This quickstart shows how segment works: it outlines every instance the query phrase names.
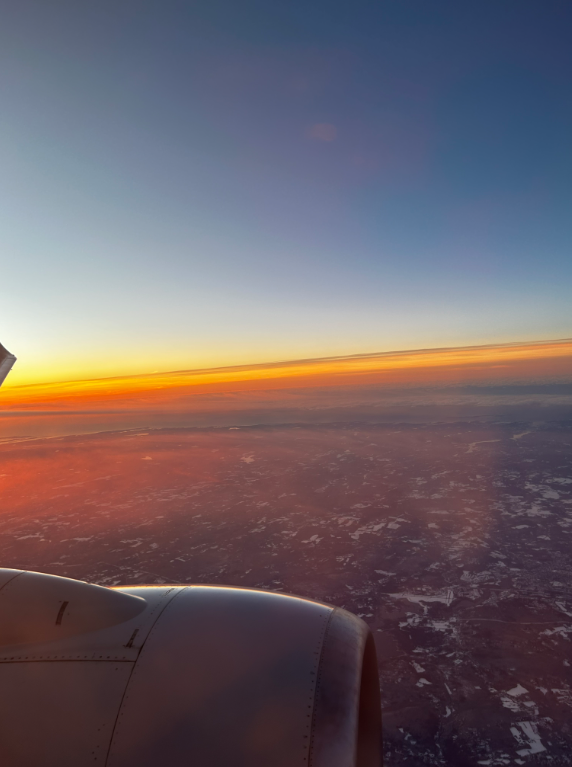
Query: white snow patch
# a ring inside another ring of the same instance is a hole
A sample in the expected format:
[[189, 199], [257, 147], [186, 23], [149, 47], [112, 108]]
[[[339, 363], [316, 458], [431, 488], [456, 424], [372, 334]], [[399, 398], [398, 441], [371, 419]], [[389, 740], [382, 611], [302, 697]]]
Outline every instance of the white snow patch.
[[485, 440], [469, 443], [469, 447], [468, 448], [467, 453], [471, 453], [475, 450], [477, 445], [481, 444], [488, 443], [500, 442], [502, 440], [498, 439], [494, 439], [496, 440]]
[[528, 739], [528, 748], [520, 749], [517, 752], [519, 756], [526, 756], [542, 752], [546, 750], [540, 739], [538, 732], [536, 723], [528, 721], [526, 722], [517, 722], [522, 731], [522, 736], [516, 727], [510, 727], [511, 732], [519, 744], [524, 744], [524, 740], [523, 736]]
[[557, 635], [565, 639], [569, 639], [568, 634], [572, 631], [572, 627], [561, 626], [555, 628], [552, 630], [547, 629], [541, 633], [541, 635], [550, 636]]
[[445, 632], [453, 629], [454, 627], [447, 621], [432, 621], [431, 625], [434, 630]]
[[512, 436], [511, 439], [514, 440], [518, 440], [527, 435], [533, 432], [529, 431], [525, 431], [520, 433], [519, 433]]
[[520, 711], [520, 706], [515, 700], [502, 694], [501, 699], [503, 707], [507, 708], [512, 711], [516, 712]]
[[452, 589], [448, 589], [444, 594], [438, 595], [423, 595], [425, 594], [418, 595], [405, 592], [403, 593], [395, 593], [389, 594], [392, 598], [399, 599], [406, 599], [411, 602], [419, 604], [423, 602], [440, 602], [444, 604], [448, 607], [452, 602], [454, 598], [454, 593]]
[[517, 697], [523, 694], [528, 693], [528, 690], [518, 683], [515, 687], [507, 691], [507, 694], [513, 696], [513, 697]]
[[568, 611], [567, 609], [567, 605], [563, 602], [555, 602], [556, 606], [569, 617], [572, 617], [572, 612]]

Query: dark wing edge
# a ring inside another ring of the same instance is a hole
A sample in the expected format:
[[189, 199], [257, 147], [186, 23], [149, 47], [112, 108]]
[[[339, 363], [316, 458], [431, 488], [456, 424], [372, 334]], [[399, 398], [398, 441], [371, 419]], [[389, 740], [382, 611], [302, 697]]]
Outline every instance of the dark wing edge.
[[9, 352], [5, 347], [0, 344], [0, 387], [10, 371], [13, 365], [16, 361], [16, 357]]

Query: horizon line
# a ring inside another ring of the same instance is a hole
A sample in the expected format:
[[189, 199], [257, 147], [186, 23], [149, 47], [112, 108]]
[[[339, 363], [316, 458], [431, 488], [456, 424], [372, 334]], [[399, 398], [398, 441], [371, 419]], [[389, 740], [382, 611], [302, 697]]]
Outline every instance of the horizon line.
[[538, 341], [520, 341], [462, 346], [428, 347], [412, 349], [402, 349], [379, 352], [359, 353], [347, 355], [275, 360], [266, 362], [250, 363], [202, 368], [184, 368], [173, 370], [157, 371], [150, 373], [137, 373], [109, 376], [59, 380], [10, 385], [8, 377], [2, 389], [6, 391], [33, 389], [39, 387], [111, 382], [116, 382], [128, 380], [153, 379], [167, 376], [172, 377], [190, 375], [220, 374], [234, 371], [239, 372], [273, 370], [295, 366], [308, 366], [316, 364], [379, 359], [409, 355], [435, 354], [449, 352], [464, 352], [509, 349], [513, 348], [525, 350], [537, 348], [548, 349], [572, 343], [572, 337], [550, 339]]

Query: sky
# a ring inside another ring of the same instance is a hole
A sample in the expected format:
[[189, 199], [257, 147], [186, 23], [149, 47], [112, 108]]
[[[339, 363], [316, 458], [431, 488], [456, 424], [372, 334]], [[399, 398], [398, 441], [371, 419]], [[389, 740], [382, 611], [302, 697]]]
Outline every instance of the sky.
[[572, 401], [572, 339], [557, 342], [519, 343], [371, 354], [264, 363], [75, 381], [62, 381], [3, 387], [0, 414], [0, 442], [83, 433], [155, 428], [222, 427], [281, 424], [398, 421], [429, 422], [495, 418], [507, 421], [544, 421], [570, 416]]
[[73, 0], [6, 0], [0, 27], [0, 256], [2, 267], [1, 342], [20, 359], [5, 386], [412, 349], [537, 341], [572, 337], [571, 286], [572, 203], [572, 7], [566, 2], [488, 1], [469, 3], [411, 0], [337, 2], [333, 0], [172, 0], [77, 2]]

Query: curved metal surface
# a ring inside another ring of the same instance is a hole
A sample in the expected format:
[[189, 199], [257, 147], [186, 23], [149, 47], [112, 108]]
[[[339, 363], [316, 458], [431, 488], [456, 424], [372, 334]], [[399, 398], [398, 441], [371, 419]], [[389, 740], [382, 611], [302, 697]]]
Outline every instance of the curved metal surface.
[[175, 767], [192, 764], [208, 767], [295, 767], [307, 765], [316, 681], [323, 639], [332, 608], [301, 599], [264, 592], [214, 587], [191, 587], [177, 596], [166, 609], [147, 640], [129, 683], [111, 746], [108, 767], [148, 767], [165, 764]]
[[[2, 624], [2, 631], [13, 640], [19, 630], [23, 643], [0, 648], [0, 764], [12, 767], [76, 767], [89, 764], [104, 765], [120, 705], [139, 651], [153, 625], [168, 602], [181, 589], [169, 588], [136, 589], [136, 594], [128, 595], [76, 581], [45, 575], [14, 570], [0, 570], [0, 601], [13, 589], [9, 602], [4, 604], [3, 622], [12, 620], [7, 606], [20, 596], [16, 618], [28, 609], [31, 613], [17, 631]], [[47, 641], [53, 626], [64, 627], [64, 612], [59, 626], [55, 626], [64, 596], [68, 598], [72, 618], [76, 611], [71, 602], [85, 598], [88, 606], [76, 612], [97, 630], [89, 632], [64, 632], [62, 637]], [[101, 628], [101, 613], [93, 607], [103, 607], [103, 624], [110, 619], [109, 604], [114, 621], [121, 617], [129, 619]], [[37, 642], [33, 642], [30, 631], [38, 625]], [[19, 580], [25, 587], [22, 591], [17, 588]], [[137, 606], [137, 615], [133, 616], [133, 605]], [[37, 606], [39, 613], [32, 614]]]
[[84, 634], [75, 634], [55, 640], [0, 647], [0, 662], [85, 660], [110, 661], [135, 661], [153, 625], [170, 600], [180, 591], [182, 587], [151, 587], [146, 589], [136, 589], [145, 600], [146, 606], [143, 611], [129, 620], [98, 630]]
[[83, 767], [90, 765], [103, 767], [117, 713], [133, 666], [132, 662], [24, 662], [0, 664], [0, 762], [3, 767]]
[[2, 568], [0, 571], [0, 590], [4, 588], [10, 581], [27, 571], [15, 569]]
[[44, 574], [25, 571], [15, 575], [10, 571], [6, 582], [0, 590], [0, 647], [52, 641], [100, 630], [132, 619], [145, 609], [146, 603], [142, 598], [75, 580]]
[[379, 691], [373, 639], [365, 623], [346, 611], [295, 597], [261, 591], [205, 586], [179, 587], [136, 587], [111, 590], [67, 579], [21, 571], [0, 569], [0, 637], [13, 643], [0, 648], [0, 763], [16, 767], [73, 767], [90, 763], [119, 767], [156, 767], [194, 764], [207, 767], [373, 767], [381, 764]]
[[330, 621], [322, 652], [313, 719], [312, 736], [309, 767], [379, 767], [382, 761], [381, 736], [381, 707], [376, 655], [373, 638], [367, 625], [354, 615], [337, 607]]

